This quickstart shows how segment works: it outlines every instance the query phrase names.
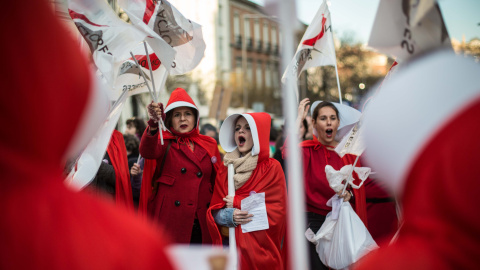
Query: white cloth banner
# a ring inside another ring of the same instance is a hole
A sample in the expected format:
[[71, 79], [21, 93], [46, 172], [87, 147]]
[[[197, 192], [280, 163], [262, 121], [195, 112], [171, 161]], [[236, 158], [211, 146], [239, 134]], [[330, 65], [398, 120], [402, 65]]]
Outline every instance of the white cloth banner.
[[105, 1], [83, 0], [68, 0], [69, 13], [75, 24], [88, 45], [92, 53], [93, 59], [96, 65], [110, 84], [113, 85], [118, 71], [114, 67], [125, 59], [130, 57], [129, 53], [137, 44], [145, 39], [146, 34], [142, 32], [118, 18], [111, 8]]
[[99, 129], [96, 134], [91, 140], [79, 158], [76, 164], [66, 179], [66, 183], [75, 190], [80, 190], [90, 183], [94, 178], [101, 164], [111, 137], [112, 132], [115, 128], [128, 96], [128, 92], [124, 92], [116, 103], [114, 107], [113, 107], [104, 123]]
[[[127, 90], [130, 96], [147, 92], [149, 91], [144, 78], [141, 76], [140, 71], [132, 57], [130, 57], [119, 66], [118, 76], [115, 83], [116, 95], [117, 100], [123, 91]], [[147, 47], [149, 54], [150, 63], [152, 68], [153, 80], [157, 89], [161, 82], [165, 81], [165, 77], [169, 75], [165, 65], [161, 62], [156, 53], [154, 53], [150, 46], [147, 43]], [[132, 51], [140, 66], [140, 67], [144, 74], [148, 83], [152, 86], [152, 80], [149, 68], [148, 59], [146, 55], [144, 44], [138, 44]]]
[[203, 58], [206, 46], [203, 37], [202, 29], [200, 25], [184, 17], [175, 7], [165, 0], [160, 1], [146, 0], [119, 0], [119, 4], [123, 8], [130, 18], [134, 26], [149, 32], [152, 38], [165, 40], [176, 52], [175, 58], [169, 70], [170, 74], [175, 75], [183, 74], [190, 71], [196, 67]]
[[335, 65], [336, 59], [332, 30], [332, 26], [329, 9], [324, 0], [301, 40], [294, 57], [288, 66], [282, 77], [282, 81], [293, 79], [297, 79], [300, 75], [302, 71], [311, 67], [331, 65]]
[[[107, 3], [103, 1], [87, 0], [68, 0], [69, 13], [78, 29], [91, 50], [94, 62], [109, 84], [116, 87], [116, 92], [113, 99], [114, 101], [122, 93], [124, 89], [129, 89], [130, 95], [148, 91], [145, 82], [141, 76], [130, 54], [132, 51], [141, 61], [146, 54], [142, 41], [147, 41], [152, 64], [152, 70], [156, 66], [158, 70], [154, 76], [160, 78], [164, 76], [165, 70], [171, 66], [176, 52], [161, 38], [153, 38], [147, 37], [153, 32], [143, 31], [121, 20], [113, 11]], [[150, 75], [148, 65], [144, 60], [145, 65], [143, 69], [150, 84]], [[120, 75], [120, 82], [116, 82]], [[158, 68], [161, 63], [164, 67]], [[136, 73], [139, 76], [130, 76]]]
[[401, 62], [426, 51], [441, 47], [451, 48], [451, 42], [439, 7], [436, 1], [431, 0], [423, 1], [419, 4], [415, 1], [411, 1], [390, 0], [388, 1], [380, 1], [375, 20], [367, 46], [374, 48], [380, 52], [397, 57], [397, 61]]

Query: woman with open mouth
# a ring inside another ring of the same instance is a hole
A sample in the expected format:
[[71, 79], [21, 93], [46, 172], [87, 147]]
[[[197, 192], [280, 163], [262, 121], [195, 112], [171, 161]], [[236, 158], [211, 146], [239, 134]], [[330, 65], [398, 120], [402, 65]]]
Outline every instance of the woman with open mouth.
[[[304, 166], [304, 179], [306, 199], [307, 222], [307, 226], [315, 233], [319, 230], [325, 220], [327, 214], [331, 211], [331, 207], [326, 205], [327, 201], [335, 195], [335, 191], [330, 187], [326, 176], [325, 169], [326, 165], [330, 165], [336, 170], [340, 170], [344, 165], [353, 164], [356, 157], [348, 154], [341, 158], [334, 150], [338, 143], [335, 138], [341, 124], [339, 110], [335, 104], [328, 102], [317, 102], [313, 103], [311, 112], [313, 129], [314, 136], [312, 140], [307, 140], [300, 143]], [[362, 185], [360, 190], [353, 190], [353, 195], [351, 188], [347, 188], [346, 192], [341, 195], [341, 190], [338, 195], [346, 201], [348, 201], [355, 195], [356, 200], [351, 203], [360, 218], [366, 223], [365, 193]], [[316, 251], [314, 244], [309, 243], [310, 261], [310, 269], [330, 269], [322, 263]], [[306, 117], [310, 106], [308, 97], [300, 102], [298, 109], [298, 116], [296, 121], [298, 128]], [[348, 106], [342, 105], [345, 107], [339, 106], [342, 109]]]
[[[210, 203], [216, 178], [224, 168], [220, 160], [220, 156], [216, 141], [211, 137], [199, 134], [199, 112], [194, 102], [184, 89], [178, 88], [172, 92], [164, 111], [162, 104], [151, 103], [148, 107], [149, 115], [148, 127], [142, 137], [140, 148], [140, 153], [145, 159], [145, 164], [140, 195], [139, 209], [140, 213], [147, 213], [152, 219], [163, 227], [175, 243], [181, 243], [202, 244], [211, 243], [211, 239], [206, 222], [206, 213]], [[164, 141], [163, 145], [159, 133], [159, 127], [158, 123], [160, 119], [164, 119], [166, 131], [161, 130]]]
[[[228, 183], [226, 171], [222, 174], [220, 179], [216, 184], [210, 207], [207, 213], [207, 220], [213, 243], [220, 245], [229, 238], [222, 232], [224, 227], [235, 227], [235, 233], [240, 269], [285, 269], [284, 260], [282, 256], [281, 243], [285, 235], [286, 213], [286, 184], [282, 168], [279, 162], [269, 156], [269, 138], [271, 122], [271, 116], [266, 113], [231, 114], [224, 122], [220, 130], [220, 143], [223, 149], [227, 152], [224, 157], [224, 165], [233, 164], [235, 172], [234, 176], [235, 196], [228, 196]], [[247, 224], [256, 220], [256, 216], [242, 209], [242, 200], [252, 195], [264, 193], [267, 220], [269, 225], [259, 230], [245, 232]]]

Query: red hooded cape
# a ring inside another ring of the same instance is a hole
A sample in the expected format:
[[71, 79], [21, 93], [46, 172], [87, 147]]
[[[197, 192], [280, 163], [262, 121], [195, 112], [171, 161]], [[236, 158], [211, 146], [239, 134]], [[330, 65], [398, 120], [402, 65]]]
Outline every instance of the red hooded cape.
[[[269, 157], [269, 139], [271, 119], [269, 115], [265, 113], [250, 113], [255, 121], [258, 132], [258, 136], [260, 144], [260, 150], [257, 167], [244, 185], [235, 191], [234, 204], [235, 208], [241, 209], [241, 200], [249, 196], [250, 191], [258, 193], [265, 192], [265, 200], [269, 224], [270, 229], [246, 233], [242, 233], [241, 224], [235, 228], [235, 233], [240, 265], [241, 269], [285, 269], [285, 259], [282, 254], [281, 243], [286, 234], [286, 207], [287, 203], [286, 184], [282, 168], [279, 162]], [[223, 199], [228, 193], [227, 169], [222, 174], [220, 179], [216, 184], [212, 199], [211, 205], [207, 212], [207, 221], [214, 245], [222, 245], [222, 237], [218, 227], [213, 218], [211, 211], [217, 209], [222, 209], [225, 205]], [[253, 126], [249, 121], [250, 127]]]
[[[94, 130], [102, 124], [102, 117], [106, 116], [109, 102], [104, 94], [105, 100], [93, 102], [96, 96], [86, 59], [79, 49], [77, 43], [55, 17], [52, 3], [48, 1], [33, 1], [27, 4], [17, 1], [7, 1], [2, 4], [6, 11], [0, 18], [0, 36], [15, 38], [15, 41], [0, 43], [0, 51], [5, 52], [2, 60], [10, 66], [1, 73], [3, 85], [1, 89], [0, 114], [1, 123], [8, 128], [2, 129], [0, 143], [0, 169], [1, 173], [0, 204], [2, 208], [2, 217], [0, 221], [0, 269], [173, 269], [164, 249], [165, 240], [153, 227], [137, 219], [134, 214], [86, 192], [74, 192], [65, 185], [62, 173], [65, 157], [74, 143], [75, 136], [87, 130], [81, 123], [96, 124], [86, 138], [93, 136]], [[92, 119], [83, 118], [92, 107], [104, 108], [103, 116], [98, 114]]]
[[[355, 198], [355, 211], [357, 214], [368, 228], [367, 218], [366, 207], [366, 200], [365, 189], [363, 185], [358, 189], [353, 189], [353, 193]], [[313, 140], [309, 140], [301, 142], [300, 145], [302, 147], [311, 147], [316, 150], [321, 148], [319, 147], [324, 147], [318, 140], [314, 135]], [[342, 158], [344, 165], [353, 165], [356, 158], [357, 157], [353, 155], [347, 154]], [[361, 181], [357, 176], [356, 172], [353, 171], [354, 183], [358, 185]], [[357, 161], [357, 167], [361, 167], [360, 161]], [[336, 154], [333, 150], [326, 147], [327, 151], [331, 151]]]
[[115, 185], [116, 203], [118, 205], [122, 205], [129, 209], [133, 209], [133, 199], [131, 186], [130, 179], [130, 175], [128, 166], [128, 162], [125, 143], [124, 141], [123, 134], [116, 130], [114, 130], [111, 139], [107, 148], [107, 152], [110, 158], [115, 171], [116, 181]]
[[[213, 164], [215, 170], [217, 174], [216, 180], [224, 169], [218, 149], [217, 142], [212, 138], [199, 133], [199, 114], [198, 109], [193, 101], [183, 88], [178, 88], [173, 91], [165, 109], [165, 113], [177, 107], [187, 106], [197, 110], [197, 126], [188, 134], [187, 138], [206, 150], [211, 159], [215, 158], [217, 160]], [[143, 171], [138, 210], [141, 215], [145, 217], [147, 216], [147, 207], [149, 199], [152, 194], [152, 180], [157, 164], [156, 159], [145, 159], [144, 171]], [[168, 130], [162, 132], [165, 145], [168, 144], [168, 140], [177, 140], [178, 138]], [[145, 132], [146, 133], [150, 132], [150, 128], [147, 128]], [[161, 139], [157, 132], [159, 143]]]

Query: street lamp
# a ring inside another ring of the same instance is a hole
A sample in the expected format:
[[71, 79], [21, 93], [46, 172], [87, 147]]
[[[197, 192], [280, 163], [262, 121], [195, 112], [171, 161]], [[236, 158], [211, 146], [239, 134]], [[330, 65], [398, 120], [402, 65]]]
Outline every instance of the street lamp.
[[247, 43], [246, 34], [246, 19], [259, 18], [267, 18], [271, 19], [276, 18], [275, 16], [271, 16], [260, 14], [246, 14], [242, 13], [241, 16], [241, 20], [243, 23], [242, 45], [242, 68], [243, 74], [242, 78], [243, 78], [242, 84], [243, 88], [243, 99], [244, 109], [246, 113], [248, 106], [248, 90], [246, 86], [246, 82], [247, 80], [246, 76], [247, 72], [247, 64], [246, 41]]

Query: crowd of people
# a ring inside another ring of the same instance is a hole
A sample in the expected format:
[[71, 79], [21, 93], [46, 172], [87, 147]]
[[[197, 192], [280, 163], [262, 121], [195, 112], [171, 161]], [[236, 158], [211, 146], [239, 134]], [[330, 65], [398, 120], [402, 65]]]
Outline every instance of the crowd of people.
[[[56, 19], [46, 2], [34, 1], [28, 5], [10, 4], [10, 11], [0, 18], [4, 36], [15, 36], [24, 42], [23, 48], [9, 41], [0, 45], [11, 68], [8, 72], [5, 89], [13, 89], [10, 99], [2, 99], [2, 118], [9, 127], [2, 135], [0, 165], [4, 179], [0, 199], [5, 211], [0, 225], [2, 240], [0, 269], [23, 268], [84, 269], [153, 268], [174, 269], [165, 247], [171, 243], [228, 246], [228, 228], [234, 228], [241, 269], [287, 269], [287, 194], [287, 180], [283, 159], [289, 152], [284, 146], [287, 139], [281, 131], [273, 136], [271, 116], [265, 112], [236, 114], [227, 117], [218, 130], [209, 124], [201, 127], [198, 107], [184, 89], [178, 88], [173, 91], [166, 106], [152, 101], [147, 107], [149, 122], [139, 118], [128, 119], [125, 134], [114, 130], [97, 175], [85, 192], [72, 191], [63, 182], [62, 170], [67, 159], [78, 154], [92, 136], [101, 120], [83, 121], [94, 110], [99, 119], [106, 114], [107, 97], [96, 92], [86, 59], [76, 52], [74, 43]], [[315, 231], [321, 227], [331, 209], [326, 203], [335, 194], [352, 204], [357, 214], [381, 248], [367, 256], [358, 264], [361, 269], [409, 268], [438, 269], [460, 268], [473, 269], [477, 268], [479, 218], [475, 213], [472, 197], [464, 191], [475, 186], [476, 160], [478, 125], [470, 129], [480, 111], [478, 96], [478, 66], [448, 53], [421, 63], [416, 70], [402, 74], [397, 83], [413, 95], [419, 86], [418, 75], [449, 62], [438, 83], [424, 86], [424, 91], [444, 97], [445, 105], [441, 111], [431, 103], [424, 107], [420, 96], [408, 117], [421, 117], [427, 128], [417, 125], [417, 136], [422, 137], [423, 144], [406, 142], [399, 147], [390, 140], [411, 136], [412, 131], [400, 125], [386, 130], [382, 113], [388, 111], [395, 121], [406, 117], [401, 107], [409, 100], [395, 95], [401, 91], [387, 92], [371, 110], [378, 116], [368, 118], [372, 150], [368, 164], [380, 163], [380, 176], [393, 179], [388, 187], [403, 200], [403, 226], [396, 241], [387, 247], [398, 228], [396, 202], [380, 183], [369, 177], [361, 188], [335, 192], [329, 186], [325, 171], [327, 164], [338, 170], [354, 161], [351, 155], [339, 156], [333, 149], [339, 143], [335, 138], [341, 124], [342, 108], [328, 101], [315, 102], [310, 109], [310, 99], [300, 100], [296, 124], [303, 162], [307, 227]], [[244, 232], [246, 226], [257, 217], [243, 208], [242, 200], [261, 193], [267, 227]], [[444, 91], [446, 74], [453, 74], [465, 84], [461, 94]], [[329, 269], [319, 259], [312, 244], [309, 257], [311, 269]], [[229, 195], [228, 165], [234, 168], [233, 182], [235, 195]], [[31, 64], [29, 81], [20, 71], [28, 60]], [[37, 19], [36, 27], [52, 31], [32, 31], [29, 18]], [[17, 30], [5, 27], [11, 21], [18, 21]], [[459, 134], [472, 144], [459, 143]], [[55, 40], [51, 43], [37, 43], [41, 39]], [[59, 136], [52, 136], [39, 130], [48, 130]], [[69, 59], [77, 65], [67, 64], [63, 59]], [[43, 65], [48, 62], [51, 68], [46, 70]], [[43, 117], [34, 117], [40, 110]]]
[[[228, 228], [235, 228], [236, 244], [241, 255], [240, 262], [242, 269], [264, 268], [274, 265], [276, 269], [286, 269], [286, 233], [287, 185], [284, 162], [286, 139], [282, 132], [272, 132], [272, 118], [266, 113], [232, 114], [221, 124], [220, 133], [212, 124], [205, 124], [200, 128], [200, 117], [198, 108], [185, 90], [177, 87], [172, 93], [165, 107], [160, 103], [151, 103], [146, 107], [149, 117], [148, 123], [140, 118], [127, 119], [124, 138], [134, 205], [140, 214], [162, 227], [173, 243], [228, 245]], [[326, 101], [316, 102], [309, 112], [310, 101], [307, 97], [299, 103], [297, 122], [299, 146], [302, 150], [306, 201], [306, 219], [308, 228], [315, 232], [319, 230], [331, 209], [326, 202], [336, 193], [329, 185], [324, 168], [328, 164], [339, 171], [344, 165], [353, 164], [356, 156], [347, 155], [342, 158], [334, 151], [343, 107]], [[395, 202], [381, 186], [372, 179], [368, 179], [360, 189], [347, 188], [345, 192], [338, 192], [339, 197], [351, 202], [357, 214], [368, 228], [376, 241], [381, 245], [388, 243], [397, 229], [398, 221], [396, 213]], [[242, 226], [254, 220], [253, 214], [242, 210], [241, 201], [253, 193], [265, 193], [265, 202], [268, 218], [268, 229], [242, 233]], [[96, 179], [107, 173], [111, 173], [110, 188], [98, 187], [114, 195], [115, 191], [115, 171], [107, 153]], [[308, 244], [311, 269], [329, 269], [320, 260], [313, 244]], [[234, 176], [235, 196], [228, 195], [227, 164], [234, 164]], [[161, 128], [162, 120], [167, 130]], [[163, 134], [163, 145], [159, 134]], [[355, 174], [356, 181], [360, 181]]]

